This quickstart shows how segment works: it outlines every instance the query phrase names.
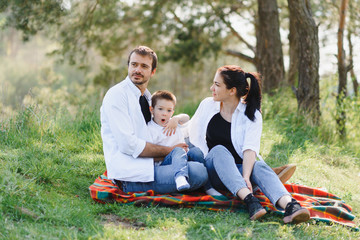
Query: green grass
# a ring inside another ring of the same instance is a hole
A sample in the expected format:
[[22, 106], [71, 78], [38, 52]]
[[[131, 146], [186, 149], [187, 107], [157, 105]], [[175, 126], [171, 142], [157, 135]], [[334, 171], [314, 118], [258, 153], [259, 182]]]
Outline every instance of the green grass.
[[[88, 188], [98, 176], [105, 171], [105, 164], [103, 159], [98, 106], [88, 110], [82, 110], [75, 116], [63, 110], [53, 113], [37, 107], [28, 107], [21, 110], [15, 117], [1, 121], [0, 137], [0, 239], [193, 239], [272, 239], [276, 238], [291, 239], [360, 239], [360, 233], [339, 225], [329, 225], [312, 221], [298, 225], [284, 225], [280, 217], [269, 213], [259, 221], [251, 222], [246, 212], [213, 212], [199, 208], [191, 209], [178, 209], [159, 207], [146, 207], [122, 206], [118, 204], [97, 204], [90, 197]], [[356, 224], [360, 224], [360, 195], [359, 191], [360, 177], [359, 129], [349, 129], [348, 142], [342, 143], [337, 139], [332, 123], [324, 123], [318, 127], [307, 125], [306, 117], [296, 115], [296, 101], [288, 91], [274, 97], [264, 97], [263, 107], [264, 123], [261, 153], [270, 166], [277, 166], [288, 163], [296, 163], [297, 169], [291, 181], [315, 187], [325, 187], [329, 191], [341, 197], [352, 206]], [[191, 114], [197, 108], [195, 104], [181, 108]], [[321, 118], [325, 121], [331, 120], [331, 115], [325, 109]], [[354, 116], [349, 124], [355, 126], [357, 121]], [[286, 104], [281, 102], [287, 98]]]

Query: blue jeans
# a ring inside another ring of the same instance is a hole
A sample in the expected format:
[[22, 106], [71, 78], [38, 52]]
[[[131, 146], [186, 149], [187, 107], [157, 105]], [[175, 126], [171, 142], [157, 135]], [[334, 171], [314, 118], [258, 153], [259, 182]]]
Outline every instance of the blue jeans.
[[188, 160], [186, 152], [183, 148], [177, 147], [176, 147], [167, 155], [161, 163], [160, 166], [171, 165], [172, 165], [174, 173], [174, 178], [181, 176], [188, 178]]
[[[206, 166], [211, 184], [216, 190], [230, 191], [235, 196], [240, 189], [247, 187], [244, 179], [242, 175], [242, 164], [236, 164], [232, 154], [223, 146], [219, 145], [214, 147], [213, 147], [205, 158], [205, 166]], [[251, 183], [258, 186], [265, 195], [273, 204], [275, 207], [278, 200], [285, 195], [290, 195], [286, 189], [272, 169], [263, 161], [255, 161], [250, 179]]]
[[204, 164], [205, 164], [205, 162], [204, 155], [200, 149], [200, 148], [194, 146], [192, 147], [189, 146], [189, 151], [187, 152], [188, 160], [189, 161], [193, 161], [198, 162]]
[[[179, 176], [183, 176], [187, 177], [190, 187], [189, 191], [195, 190], [205, 185], [208, 179], [207, 171], [203, 164], [196, 162], [187, 162], [188, 157], [185, 150], [181, 148], [174, 148], [172, 152], [165, 157], [163, 161], [160, 165], [154, 166], [154, 181], [150, 182], [134, 182], [122, 181], [122, 187], [124, 192], [133, 192], [142, 191], [153, 190], [157, 193], [168, 193], [177, 192], [175, 178]], [[195, 157], [197, 155], [194, 153]]]

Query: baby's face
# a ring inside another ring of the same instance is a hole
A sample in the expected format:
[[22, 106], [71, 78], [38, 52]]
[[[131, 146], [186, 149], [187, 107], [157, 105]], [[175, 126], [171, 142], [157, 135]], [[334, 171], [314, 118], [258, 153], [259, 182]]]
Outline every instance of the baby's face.
[[165, 127], [172, 116], [174, 112], [174, 104], [172, 101], [164, 99], [159, 99], [156, 104], [154, 108], [151, 108], [151, 111], [153, 115], [153, 120], [159, 125]]

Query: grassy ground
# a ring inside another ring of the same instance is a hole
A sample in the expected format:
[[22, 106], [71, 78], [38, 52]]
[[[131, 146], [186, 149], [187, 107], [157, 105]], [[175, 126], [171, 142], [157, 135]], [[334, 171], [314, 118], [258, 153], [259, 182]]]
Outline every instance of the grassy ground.
[[[157, 207], [140, 208], [132, 206], [123, 206], [116, 204], [97, 204], [90, 197], [88, 188], [98, 176], [104, 172], [105, 168], [102, 149], [98, 108], [83, 111], [74, 117], [64, 111], [53, 113], [34, 107], [26, 107], [14, 117], [1, 122], [0, 139], [0, 239], [182, 239], [272, 239], [276, 238], [293, 239], [360, 239], [360, 233], [338, 225], [328, 225], [312, 221], [298, 225], [284, 225], [277, 215], [268, 214], [259, 221], [253, 222], [249, 221], [247, 213], [214, 212], [198, 208], [194, 209], [176, 209]], [[356, 224], [360, 224], [360, 195], [359, 191], [360, 177], [360, 154], [358, 148], [359, 138], [351, 139], [345, 143], [338, 143], [330, 122], [323, 122], [322, 127], [313, 127], [306, 124], [306, 118], [296, 115], [296, 102], [289, 93], [285, 93], [286, 104], [282, 103], [284, 97], [265, 97], [263, 105], [264, 124], [261, 153], [270, 166], [277, 166], [288, 163], [295, 163], [298, 169], [290, 181], [315, 187], [325, 187], [329, 191], [341, 197], [352, 206]], [[354, 128], [351, 133], [357, 131], [354, 136], [359, 136], [359, 130]], [[185, 111], [192, 112], [194, 105]], [[323, 113], [322, 119], [327, 119], [327, 114]]]

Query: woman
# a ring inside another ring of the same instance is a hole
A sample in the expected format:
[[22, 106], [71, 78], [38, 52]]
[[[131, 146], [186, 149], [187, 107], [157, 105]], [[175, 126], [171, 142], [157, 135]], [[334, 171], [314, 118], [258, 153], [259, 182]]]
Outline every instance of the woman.
[[[217, 190], [227, 190], [244, 201], [249, 212], [250, 219], [255, 220], [263, 216], [267, 212], [253, 194], [253, 185], [257, 185], [275, 206], [285, 209], [284, 223], [298, 223], [306, 221], [310, 218], [309, 210], [301, 207], [296, 200], [292, 198], [271, 168], [262, 160], [259, 154], [262, 125], [262, 117], [260, 111], [261, 100], [260, 79], [258, 73], [245, 73], [239, 66], [223, 66], [218, 69], [214, 78], [211, 89], [213, 97], [204, 99], [199, 106], [189, 124], [189, 141], [201, 149], [205, 156], [205, 163], [212, 186]], [[257, 156], [261, 161], [256, 161]]]

